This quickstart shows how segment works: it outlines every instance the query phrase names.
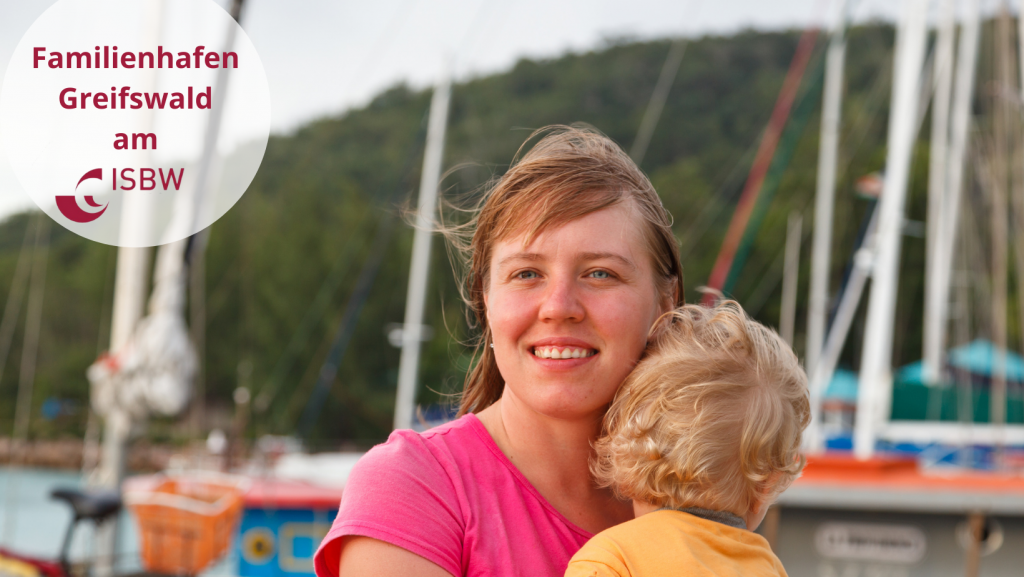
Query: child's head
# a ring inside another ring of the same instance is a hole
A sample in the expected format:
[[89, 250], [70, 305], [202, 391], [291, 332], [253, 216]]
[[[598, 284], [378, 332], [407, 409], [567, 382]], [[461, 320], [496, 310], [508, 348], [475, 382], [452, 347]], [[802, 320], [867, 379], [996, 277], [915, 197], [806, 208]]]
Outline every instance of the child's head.
[[799, 451], [801, 435], [810, 418], [806, 376], [790, 347], [773, 331], [748, 318], [738, 304], [728, 300], [711, 309], [689, 304], [664, 315], [652, 330], [647, 353], [620, 388], [606, 416], [603, 436], [596, 442], [596, 456], [592, 467], [599, 484], [612, 487], [622, 497], [670, 508], [699, 507], [733, 512], [742, 516], [760, 510], [786, 488], [801, 471], [805, 462]]

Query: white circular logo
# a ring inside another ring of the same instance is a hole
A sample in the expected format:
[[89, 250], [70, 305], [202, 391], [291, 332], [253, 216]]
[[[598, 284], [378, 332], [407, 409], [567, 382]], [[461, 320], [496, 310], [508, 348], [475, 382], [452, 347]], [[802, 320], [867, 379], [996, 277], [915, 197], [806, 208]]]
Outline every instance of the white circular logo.
[[69, 230], [94, 241], [117, 246], [153, 246], [183, 239], [209, 226], [234, 205], [250, 184], [263, 158], [270, 128], [270, 97], [265, 72], [250, 40], [230, 15], [210, 0], [60, 0], [37, 19], [14, 51], [0, 95], [0, 140], [16, 175], [39, 208]]

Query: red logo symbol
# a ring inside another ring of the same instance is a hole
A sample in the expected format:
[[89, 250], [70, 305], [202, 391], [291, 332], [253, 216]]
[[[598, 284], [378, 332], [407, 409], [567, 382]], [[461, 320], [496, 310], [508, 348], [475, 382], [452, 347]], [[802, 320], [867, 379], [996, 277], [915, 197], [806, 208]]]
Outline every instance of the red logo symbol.
[[[74, 195], [58, 195], [56, 198], [56, 203], [59, 210], [65, 217], [74, 222], [79, 223], [85, 223], [93, 221], [100, 217], [106, 211], [107, 205], [101, 205], [94, 200], [92, 196], [84, 196], [85, 202], [90, 206], [96, 208], [103, 207], [97, 212], [89, 212], [82, 209], [78, 204]], [[90, 171], [83, 175], [76, 186], [76, 189], [83, 181], [91, 179], [97, 179], [102, 180], [102, 169], [98, 168]]]

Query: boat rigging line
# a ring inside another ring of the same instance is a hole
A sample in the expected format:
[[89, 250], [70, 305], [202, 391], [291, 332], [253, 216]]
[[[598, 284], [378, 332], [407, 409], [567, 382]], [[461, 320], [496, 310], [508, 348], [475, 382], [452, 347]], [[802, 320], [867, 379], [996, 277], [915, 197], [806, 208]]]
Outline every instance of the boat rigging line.
[[723, 291], [736, 252], [770, 166], [777, 145], [781, 137], [817, 39], [818, 31], [817, 26], [809, 26], [802, 34], [768, 124], [763, 136], [743, 190], [707, 285], [714, 290], [705, 293], [704, 303], [710, 306], [716, 298], [715, 291]]
[[10, 462], [12, 470], [7, 478], [6, 499], [4, 511], [3, 543], [10, 543], [15, 531], [16, 523], [15, 504], [18, 500], [18, 476], [16, 470], [24, 450], [24, 443], [28, 439], [33, 391], [35, 382], [36, 366], [40, 338], [49, 248], [51, 219], [40, 211], [37, 216], [36, 221], [28, 302], [13, 431], [10, 447]]
[[361, 312], [370, 294], [392, 236], [395, 222], [395, 211], [385, 209], [381, 216], [371, 246], [371, 250], [364, 262], [346, 306], [328, 354], [318, 374], [318, 378], [297, 424], [297, 433], [300, 438], [306, 439], [316, 422], [336, 376], [341, 360], [346, 352]]
[[[688, 39], [684, 36], [678, 36], [671, 44], [654, 89], [641, 121], [640, 125], [629, 153], [634, 163], [638, 166], [642, 164], [655, 129], [658, 123], [669, 93], [675, 80], [688, 44]], [[692, 20], [699, 6], [699, 0], [692, 0], [688, 8], [684, 12], [688, 14]]]
[[14, 275], [12, 281], [0, 326], [0, 382], [2, 379], [18, 319], [20, 315], [21, 307], [28, 284], [31, 260], [33, 232], [38, 228], [40, 219], [44, 218], [41, 212], [31, 219], [26, 219], [26, 228]]
[[324, 280], [282, 354], [278, 359], [268, 379], [254, 398], [253, 407], [257, 414], [262, 414], [268, 409], [278, 393], [281, 385], [302, 349], [307, 343], [314, 330], [341, 284], [348, 276], [356, 250], [360, 246], [356, 240], [366, 236], [367, 220], [371, 211], [368, 209], [338, 255], [332, 268]]
[[795, 107], [790, 121], [786, 124], [782, 135], [778, 142], [779, 146], [772, 158], [769, 169], [762, 181], [753, 208], [750, 212], [739, 244], [736, 248], [726, 279], [720, 290], [725, 294], [730, 294], [736, 284], [773, 200], [786, 170], [806, 127], [808, 121], [814, 108], [815, 99], [810, 96], [815, 93], [823, 80], [824, 58], [815, 65], [807, 88], [803, 92]]
[[[375, 235], [370, 244], [370, 251], [361, 269], [353, 290], [349, 297], [328, 353], [318, 373], [317, 380], [297, 424], [300, 438], [306, 438], [312, 430], [332, 386], [364, 305], [369, 296], [393, 233], [396, 216], [394, 207], [386, 206], [379, 218]], [[382, 190], [391, 190], [386, 203], [392, 202], [411, 171], [420, 149], [419, 144], [426, 132], [429, 116], [429, 109], [424, 115], [417, 135], [410, 143], [402, 170], [395, 174], [395, 180], [383, 186]], [[267, 405], [272, 401], [277, 392], [276, 384], [273, 389], [261, 391], [260, 395], [267, 395]], [[284, 418], [284, 414], [279, 414], [278, 419]]]

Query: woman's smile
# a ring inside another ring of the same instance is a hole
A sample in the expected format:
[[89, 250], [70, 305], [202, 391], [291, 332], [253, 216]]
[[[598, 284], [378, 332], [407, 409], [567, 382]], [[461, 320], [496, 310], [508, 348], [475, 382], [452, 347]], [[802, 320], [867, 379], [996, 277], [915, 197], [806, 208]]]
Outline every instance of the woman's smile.
[[593, 349], [570, 347], [564, 347], [560, 349], [557, 347], [535, 347], [533, 351], [535, 356], [542, 359], [563, 360], [585, 358], [589, 358], [598, 352]]
[[568, 370], [596, 361], [595, 357], [599, 352], [593, 345], [580, 339], [568, 338], [550, 338], [536, 342], [529, 348], [537, 362], [546, 370]]

